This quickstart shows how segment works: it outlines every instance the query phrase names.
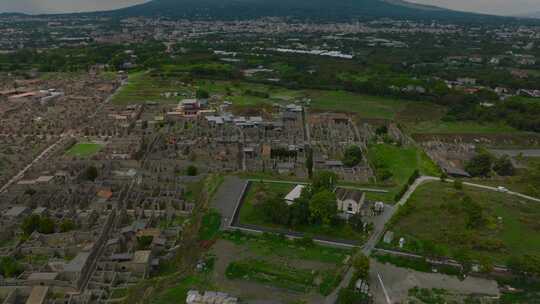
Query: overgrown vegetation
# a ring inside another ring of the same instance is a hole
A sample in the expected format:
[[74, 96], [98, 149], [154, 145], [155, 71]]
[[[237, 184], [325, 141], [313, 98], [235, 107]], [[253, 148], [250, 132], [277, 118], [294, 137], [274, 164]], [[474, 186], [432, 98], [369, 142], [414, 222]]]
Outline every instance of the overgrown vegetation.
[[[437, 182], [432, 182], [419, 187], [407, 204], [401, 208], [389, 224], [389, 229], [394, 231], [397, 239], [404, 237], [406, 241], [404, 246], [405, 250], [429, 256], [442, 257], [449, 256], [465, 262], [469, 260], [484, 261], [485, 264], [494, 263], [509, 263], [512, 257], [523, 257], [527, 255], [534, 255], [540, 248], [540, 237], [536, 237], [539, 229], [537, 223], [540, 218], [540, 207], [533, 202], [499, 192], [477, 189], [471, 189], [466, 186], [461, 189], [457, 189], [452, 184]], [[524, 234], [528, 235], [526, 243], [521, 241]], [[522, 265], [526, 269], [530, 266]], [[394, 241], [393, 246], [398, 246]]]

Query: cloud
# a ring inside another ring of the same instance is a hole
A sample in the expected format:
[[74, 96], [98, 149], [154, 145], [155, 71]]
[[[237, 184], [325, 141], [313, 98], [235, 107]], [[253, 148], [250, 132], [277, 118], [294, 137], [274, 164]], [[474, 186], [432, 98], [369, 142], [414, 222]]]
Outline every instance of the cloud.
[[408, 0], [408, 1], [417, 3], [434, 5], [442, 7], [446, 7], [452, 9], [478, 12], [503, 15], [514, 15], [526, 13], [530, 13], [536, 11], [540, 11], [540, 0]]
[[73, 12], [107, 10], [119, 8], [142, 3], [148, 0], [0, 0], [0, 12], [13, 12], [36, 13], [50, 13]]
[[[149, 0], [0, 0], [0, 12], [50, 13], [107, 10], [128, 6], [148, 1]], [[471, 11], [505, 15], [512, 15], [540, 11], [540, 0], [407, 0], [412, 2], [435, 5], [449, 8], [459, 10]]]

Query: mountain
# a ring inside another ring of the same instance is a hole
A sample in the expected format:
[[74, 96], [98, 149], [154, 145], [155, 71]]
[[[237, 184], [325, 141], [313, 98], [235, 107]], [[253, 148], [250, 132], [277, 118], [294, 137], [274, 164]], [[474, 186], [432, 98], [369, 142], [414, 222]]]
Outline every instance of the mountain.
[[215, 19], [222, 20], [245, 19], [265, 17], [287, 17], [311, 19], [336, 20], [368, 19], [389, 17], [388, 18], [461, 21], [470, 22], [486, 22], [502, 18], [500, 17], [449, 10], [433, 6], [414, 4], [401, 0], [155, 0], [142, 4], [106, 13], [122, 17], [133, 16], [158, 17], [197, 19]]
[[530, 13], [520, 15], [517, 17], [527, 18], [531, 18], [540, 19], [540, 11], [536, 12]]

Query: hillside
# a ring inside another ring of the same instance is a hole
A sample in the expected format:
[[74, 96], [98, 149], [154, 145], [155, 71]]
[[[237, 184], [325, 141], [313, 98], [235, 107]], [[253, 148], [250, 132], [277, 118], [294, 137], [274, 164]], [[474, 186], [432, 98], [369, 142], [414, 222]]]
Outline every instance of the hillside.
[[222, 20], [243, 19], [266, 17], [287, 17], [311, 19], [334, 20], [367, 19], [388, 17], [389, 18], [400, 18], [434, 20], [448, 20], [470, 22], [488, 21], [500, 19], [499, 17], [455, 11], [429, 6], [413, 4], [400, 0], [275, 0], [271, 1], [263, 0], [154, 0], [147, 3], [109, 12], [118, 16], [159, 16], [172, 18], [205, 19], [218, 19]]

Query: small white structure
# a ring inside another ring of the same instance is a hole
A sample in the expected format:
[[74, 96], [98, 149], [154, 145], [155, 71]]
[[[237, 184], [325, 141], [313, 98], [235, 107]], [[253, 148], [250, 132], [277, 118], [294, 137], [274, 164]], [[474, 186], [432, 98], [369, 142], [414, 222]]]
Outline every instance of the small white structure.
[[285, 200], [288, 205], [292, 205], [295, 201], [296, 199], [300, 198], [301, 195], [303, 190], [305, 187], [305, 185], [298, 185], [290, 191], [285, 197]]
[[369, 292], [369, 286], [367, 282], [361, 279], [358, 279], [355, 284], [355, 286], [356, 290], [364, 294], [368, 294]]
[[405, 238], [401, 237], [399, 241], [399, 248], [402, 249], [404, 247], [405, 243]]

